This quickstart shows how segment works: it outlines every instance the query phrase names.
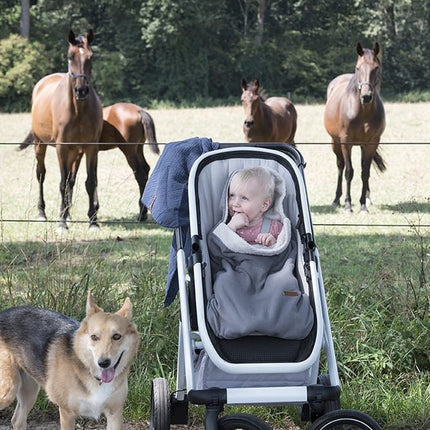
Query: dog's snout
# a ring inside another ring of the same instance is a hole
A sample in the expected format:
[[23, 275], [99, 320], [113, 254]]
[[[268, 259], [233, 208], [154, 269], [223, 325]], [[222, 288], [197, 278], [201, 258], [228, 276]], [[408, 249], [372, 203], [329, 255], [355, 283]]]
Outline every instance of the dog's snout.
[[101, 359], [98, 361], [98, 365], [102, 368], [106, 368], [110, 367], [111, 363], [111, 360], [109, 359]]

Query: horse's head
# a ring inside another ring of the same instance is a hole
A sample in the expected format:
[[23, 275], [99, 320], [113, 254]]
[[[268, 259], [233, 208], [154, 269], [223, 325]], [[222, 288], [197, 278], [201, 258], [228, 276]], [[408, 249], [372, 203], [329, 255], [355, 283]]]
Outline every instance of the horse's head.
[[379, 44], [375, 42], [373, 49], [367, 49], [362, 47], [360, 43], [358, 43], [356, 48], [358, 56], [355, 71], [360, 99], [361, 104], [371, 103], [372, 101], [376, 90], [380, 84], [381, 78], [381, 64], [377, 56], [379, 52]]
[[75, 98], [78, 100], [84, 100], [87, 98], [89, 91], [90, 80], [92, 68], [92, 60], [93, 52], [90, 46], [93, 39], [93, 31], [89, 30], [85, 36], [80, 36], [76, 37], [73, 31], [70, 30], [68, 39], [69, 43], [68, 56], [68, 72], [72, 82]]
[[245, 114], [245, 119], [244, 123], [245, 127], [250, 128], [254, 125], [254, 118], [255, 114], [260, 102], [261, 97], [259, 93], [259, 83], [258, 78], [248, 84], [246, 80], [242, 78], [241, 84], [242, 90], [241, 102], [244, 108]]

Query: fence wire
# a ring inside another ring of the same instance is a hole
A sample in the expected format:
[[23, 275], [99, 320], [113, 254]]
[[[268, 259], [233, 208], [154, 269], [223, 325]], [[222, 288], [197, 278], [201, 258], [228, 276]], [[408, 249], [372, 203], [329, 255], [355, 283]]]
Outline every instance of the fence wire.
[[[351, 227], [358, 228], [362, 227], [383, 228], [425, 228], [430, 228], [430, 224], [392, 224], [345, 223], [313, 223], [311, 224], [315, 227]], [[148, 220], [143, 223], [138, 221], [122, 220], [96, 220], [99, 225], [150, 225], [155, 226], [159, 225], [152, 220]], [[0, 214], [0, 223], [57, 223], [61, 220], [49, 219], [51, 220], [41, 221], [37, 219], [14, 219], [2, 218]], [[385, 143], [380, 143], [381, 146], [402, 145], [429, 145], [429, 142], [389, 142]], [[329, 142], [306, 142], [304, 143], [296, 142], [294, 146], [325, 145], [333, 145]], [[67, 224], [88, 224], [89, 220], [69, 220]], [[2, 142], [0, 145], [11, 145], [19, 146], [21, 143], [13, 142]], [[372, 143], [348, 143], [346, 144], [355, 146], [359, 145], [372, 145]], [[121, 142], [116, 145], [135, 145], [135, 143], [127, 142]], [[74, 143], [69, 142], [65, 143], [61, 143], [61, 145], [81, 145], [81, 143]], [[158, 142], [158, 146], [164, 146], [172, 142]], [[150, 143], [141, 143], [142, 146], [150, 146]], [[220, 142], [222, 144], [234, 144], [236, 143]], [[311, 212], [312, 214], [312, 205], [310, 205]], [[29, 146], [34, 145], [34, 143], [30, 143]], [[49, 143], [43, 143], [42, 144], [50, 145]], [[116, 143], [109, 143], [114, 145]]]

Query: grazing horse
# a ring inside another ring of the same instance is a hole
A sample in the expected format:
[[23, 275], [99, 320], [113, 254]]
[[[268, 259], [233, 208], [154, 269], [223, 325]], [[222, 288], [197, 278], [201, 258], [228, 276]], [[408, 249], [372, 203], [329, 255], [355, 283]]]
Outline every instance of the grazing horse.
[[385, 163], [378, 151], [378, 145], [382, 134], [385, 128], [385, 114], [383, 104], [379, 94], [381, 81], [381, 65], [377, 56], [379, 52], [379, 46], [376, 42], [372, 50], [364, 48], [358, 43], [356, 49], [358, 56], [354, 74], [343, 74], [338, 76], [329, 83], [327, 91], [327, 99], [324, 116], [325, 127], [332, 140], [332, 148], [337, 158], [338, 176], [337, 187], [333, 205], [338, 205], [342, 192], [342, 178], [344, 168], [346, 183], [345, 210], [351, 213], [351, 196], [350, 192], [353, 170], [351, 159], [352, 144], [360, 144], [361, 148], [362, 184], [362, 191], [360, 199], [362, 213], [367, 211], [367, 203], [371, 204], [369, 186], [370, 166], [373, 161], [382, 173], [386, 168]]
[[147, 209], [141, 202], [141, 197], [145, 188], [150, 168], [144, 157], [143, 148], [143, 142], [148, 141], [153, 152], [158, 154], [159, 150], [156, 138], [155, 128], [153, 120], [151, 116], [139, 106], [131, 103], [116, 103], [116, 104], [103, 108], [103, 127], [100, 139], [99, 150], [107, 150], [118, 147], [124, 154], [138, 184], [140, 193], [139, 200], [139, 212], [138, 221], [144, 221], [147, 216]]
[[61, 173], [60, 191], [61, 193], [60, 220], [59, 228], [67, 229], [67, 221], [70, 217], [70, 209], [72, 202], [72, 195], [77, 173], [82, 156], [86, 155], [87, 178], [85, 184], [89, 199], [89, 205], [88, 216], [90, 220], [90, 226], [97, 226], [97, 211], [99, 207], [97, 192], [97, 165], [98, 143], [103, 124], [102, 107], [98, 97], [90, 82], [93, 52], [90, 46], [93, 39], [93, 33], [90, 29], [86, 35], [76, 37], [71, 29], [68, 36], [69, 45], [67, 54], [68, 62], [68, 73], [55, 73], [44, 77], [35, 86], [32, 93], [32, 106], [31, 110], [32, 130], [20, 148], [25, 148], [33, 139], [37, 163], [36, 171], [39, 184], [39, 199], [38, 203], [39, 219], [46, 220], [43, 186], [46, 172], [45, 159], [47, 144], [55, 145]]
[[247, 142], [284, 142], [293, 143], [297, 125], [297, 113], [293, 104], [288, 98], [282, 97], [272, 97], [265, 99], [259, 92], [260, 86], [257, 78], [249, 84], [244, 78], [241, 82], [242, 92], [241, 100], [245, 113], [245, 118], [243, 126], [243, 131]]

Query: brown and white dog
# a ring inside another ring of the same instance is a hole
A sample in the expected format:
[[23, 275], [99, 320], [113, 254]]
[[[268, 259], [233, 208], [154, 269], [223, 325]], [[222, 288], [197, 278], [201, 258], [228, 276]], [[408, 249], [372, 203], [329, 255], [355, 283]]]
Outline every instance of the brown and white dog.
[[17, 398], [17, 404], [12, 419], [13, 429], [25, 429], [28, 414], [36, 401], [40, 387], [44, 388], [50, 400], [59, 407], [61, 430], [74, 429], [75, 421], [78, 416], [97, 418], [102, 414], [106, 415], [108, 429], [121, 429], [123, 422], [123, 408], [128, 392], [128, 383], [127, 379], [131, 364], [139, 346], [139, 334], [132, 320], [132, 306], [128, 297], [117, 313], [107, 313], [97, 306], [92, 295], [88, 293], [86, 308], [86, 316], [80, 324], [66, 316], [53, 311], [29, 306], [13, 307], [0, 312], [0, 409], [6, 408]]

